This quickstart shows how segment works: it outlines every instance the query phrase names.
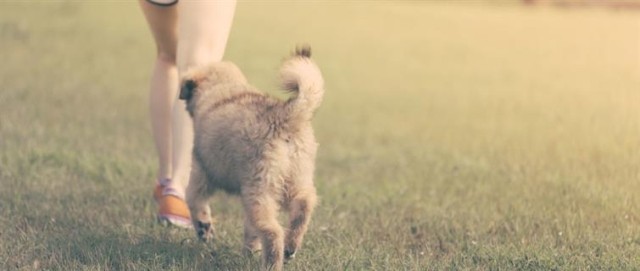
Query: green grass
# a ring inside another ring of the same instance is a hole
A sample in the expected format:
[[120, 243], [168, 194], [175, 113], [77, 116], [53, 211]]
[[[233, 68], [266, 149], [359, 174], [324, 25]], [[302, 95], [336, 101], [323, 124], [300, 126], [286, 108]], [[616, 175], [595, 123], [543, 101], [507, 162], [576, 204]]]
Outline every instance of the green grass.
[[[316, 181], [321, 200], [299, 257], [285, 267], [289, 270], [639, 270], [640, 266], [640, 32], [639, 13], [592, 9], [566, 10], [521, 8], [516, 6], [438, 5], [413, 2], [247, 2], [240, 2], [226, 57], [238, 63], [255, 86], [275, 92], [275, 74], [280, 60], [298, 42], [310, 42], [328, 83], [325, 101], [313, 122], [320, 145]], [[259, 258], [246, 259], [241, 256], [241, 209], [237, 199], [220, 194], [212, 204], [218, 222], [218, 238], [211, 244], [196, 243], [193, 232], [160, 227], [154, 221], [155, 206], [151, 196], [156, 163], [147, 114], [147, 88], [154, 49], [148, 29], [136, 4], [122, 1], [53, 2], [0, 3], [0, 270], [249, 270], [259, 267]]]

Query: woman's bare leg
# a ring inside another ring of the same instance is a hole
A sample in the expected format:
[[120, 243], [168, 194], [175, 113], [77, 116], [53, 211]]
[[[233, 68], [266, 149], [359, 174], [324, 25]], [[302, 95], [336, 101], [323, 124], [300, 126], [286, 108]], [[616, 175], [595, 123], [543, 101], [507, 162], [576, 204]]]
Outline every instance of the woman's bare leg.
[[225, 49], [235, 9], [235, 1], [195, 1], [183, 0], [173, 6], [163, 7], [152, 4], [144, 0], [139, 0], [157, 46], [157, 56], [151, 81], [150, 100], [150, 115], [159, 163], [158, 178], [173, 180], [154, 190], [154, 197], [159, 200], [159, 210], [158, 217], [179, 226], [189, 219], [189, 212], [183, 200], [191, 171], [191, 158], [193, 142], [193, 129], [191, 119], [185, 109], [184, 102], [178, 99], [179, 74], [183, 73], [190, 68], [221, 60]]
[[177, 41], [177, 19], [178, 11], [176, 6], [166, 7], [161, 7], [151, 4], [144, 0], [140, 0], [140, 5], [144, 13], [154, 38], [157, 49], [157, 53], [152, 75], [149, 94], [150, 118], [152, 126], [152, 130], [158, 157], [159, 169], [158, 167], [157, 178], [161, 180], [171, 178], [172, 174], [171, 152], [172, 140], [172, 120], [171, 116], [175, 98], [177, 94], [178, 84], [178, 73], [176, 63]]
[[[180, 75], [191, 68], [222, 60], [229, 34], [235, 9], [236, 1], [190, 1], [184, 0], [179, 3], [178, 29], [177, 64]], [[184, 191], [188, 183], [191, 166], [191, 157], [193, 145], [193, 132], [192, 121], [186, 110], [184, 101], [180, 100], [175, 95], [172, 119], [172, 136], [173, 151], [172, 156], [173, 184], [177, 190]]]

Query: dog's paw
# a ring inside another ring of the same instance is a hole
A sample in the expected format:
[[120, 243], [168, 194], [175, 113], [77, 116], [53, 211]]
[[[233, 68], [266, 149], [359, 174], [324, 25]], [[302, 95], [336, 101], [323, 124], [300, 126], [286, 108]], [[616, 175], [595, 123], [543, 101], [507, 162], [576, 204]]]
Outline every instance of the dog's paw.
[[295, 258], [296, 251], [295, 250], [291, 250], [287, 249], [285, 251], [285, 260], [291, 260]]
[[194, 224], [197, 235], [200, 240], [206, 242], [212, 239], [213, 239], [215, 233], [214, 230], [213, 226], [211, 222], [207, 222], [197, 221]]

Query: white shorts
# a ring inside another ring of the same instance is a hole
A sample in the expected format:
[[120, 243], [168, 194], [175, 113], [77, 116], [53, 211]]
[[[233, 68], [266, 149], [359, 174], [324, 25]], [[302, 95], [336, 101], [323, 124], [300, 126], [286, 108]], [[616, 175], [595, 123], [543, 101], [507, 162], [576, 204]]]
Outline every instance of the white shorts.
[[153, 5], [164, 6], [171, 6], [177, 3], [179, 1], [177, 0], [146, 0], [150, 3], [155, 4]]

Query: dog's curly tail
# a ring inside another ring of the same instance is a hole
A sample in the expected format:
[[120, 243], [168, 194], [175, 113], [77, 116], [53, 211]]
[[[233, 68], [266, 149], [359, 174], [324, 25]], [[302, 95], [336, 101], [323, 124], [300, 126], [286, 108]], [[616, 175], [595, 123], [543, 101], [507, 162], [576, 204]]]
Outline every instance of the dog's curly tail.
[[321, 73], [318, 67], [311, 58], [311, 50], [309, 46], [303, 46], [297, 48], [293, 54], [283, 64], [280, 70], [281, 85], [283, 89], [294, 94], [286, 103], [285, 108], [289, 117], [296, 118], [301, 118], [305, 120], [309, 120], [322, 101], [324, 90], [324, 81]]

